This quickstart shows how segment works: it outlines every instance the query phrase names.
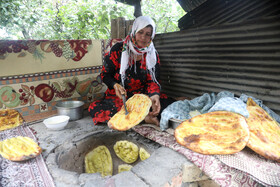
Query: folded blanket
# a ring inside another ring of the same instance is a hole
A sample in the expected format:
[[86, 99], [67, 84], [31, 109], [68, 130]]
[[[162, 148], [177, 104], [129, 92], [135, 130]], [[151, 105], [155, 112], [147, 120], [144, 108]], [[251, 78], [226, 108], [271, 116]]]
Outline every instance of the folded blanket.
[[247, 110], [246, 105], [242, 100], [238, 98], [237, 98], [226, 97], [222, 98], [215, 103], [214, 106], [209, 109], [208, 112], [221, 111], [229, 111], [237, 113], [242, 115], [247, 118], [248, 116], [249, 118], [249, 112]]

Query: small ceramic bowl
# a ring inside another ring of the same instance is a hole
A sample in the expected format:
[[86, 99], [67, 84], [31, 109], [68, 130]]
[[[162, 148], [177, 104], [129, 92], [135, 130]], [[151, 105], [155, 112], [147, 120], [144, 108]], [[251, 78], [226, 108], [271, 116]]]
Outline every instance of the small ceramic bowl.
[[69, 121], [70, 117], [65, 115], [60, 115], [52, 117], [51, 117], [44, 120], [43, 122], [46, 126], [48, 129], [53, 130], [61, 130], [65, 128]]

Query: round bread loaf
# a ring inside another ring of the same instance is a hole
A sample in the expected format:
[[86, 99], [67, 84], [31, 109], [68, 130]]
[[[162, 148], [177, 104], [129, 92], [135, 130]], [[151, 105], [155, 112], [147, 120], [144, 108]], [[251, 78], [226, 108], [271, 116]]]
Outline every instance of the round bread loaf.
[[88, 153], [86, 154], [85, 159], [85, 169], [86, 173], [95, 173], [99, 172], [100, 173], [102, 177], [108, 176], [112, 176], [113, 172], [113, 163], [111, 155], [109, 150], [106, 146], [102, 145], [100, 145], [92, 150]]
[[121, 110], [116, 113], [108, 122], [108, 126], [113, 129], [121, 131], [125, 131], [137, 125], [142, 121], [143, 121], [148, 114], [151, 106], [152, 104], [151, 100], [147, 95], [141, 94], [136, 94], [129, 98], [126, 102], [126, 106], [129, 113], [126, 116], [124, 106], [122, 106]]
[[22, 161], [30, 159], [35, 157], [41, 154], [42, 150], [35, 141], [28, 137], [19, 136], [8, 139], [4, 140], [5, 141], [0, 142], [0, 154], [5, 158], [12, 161]]
[[279, 123], [272, 118], [266, 111], [259, 106], [250, 98], [249, 98], [247, 102], [247, 109], [250, 115], [246, 120], [250, 131], [250, 137], [247, 146], [254, 151], [260, 155], [268, 159], [274, 160], [278, 162], [280, 162], [280, 130]]
[[225, 111], [216, 111], [196, 116], [192, 118], [181, 123], [175, 130], [175, 137], [177, 142], [182, 145], [193, 151], [204, 154], [232, 154], [241, 151], [246, 145], [249, 139], [249, 130], [246, 121], [244, 117], [236, 113]]

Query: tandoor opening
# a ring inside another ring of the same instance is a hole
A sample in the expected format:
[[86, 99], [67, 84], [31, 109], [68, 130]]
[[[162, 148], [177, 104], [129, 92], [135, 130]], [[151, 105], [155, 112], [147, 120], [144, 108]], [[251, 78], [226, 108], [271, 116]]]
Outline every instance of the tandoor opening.
[[[67, 170], [76, 172], [80, 174], [85, 172], [85, 165], [84, 160], [86, 154], [95, 148], [101, 145], [106, 146], [109, 150], [112, 158], [113, 164], [113, 175], [118, 174], [118, 166], [122, 164], [127, 164], [119, 158], [118, 158], [113, 148], [116, 142], [122, 140], [126, 140], [133, 143], [137, 145], [140, 150], [140, 146], [145, 149], [150, 155], [157, 149], [161, 146], [161, 145], [146, 138], [132, 131], [121, 132], [117, 132], [112, 131], [108, 132], [105, 131], [100, 133], [88, 136], [76, 142], [71, 146], [67, 146], [63, 145], [56, 150], [59, 151], [57, 162], [59, 168]], [[142, 160], [138, 157], [138, 159], [134, 162], [129, 165], [135, 166]]]

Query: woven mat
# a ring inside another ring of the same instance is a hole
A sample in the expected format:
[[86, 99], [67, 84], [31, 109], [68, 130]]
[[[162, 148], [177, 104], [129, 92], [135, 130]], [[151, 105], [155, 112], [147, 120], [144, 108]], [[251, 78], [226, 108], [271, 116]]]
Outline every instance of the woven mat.
[[229, 155], [205, 155], [194, 152], [182, 146], [177, 143], [174, 136], [170, 133], [160, 131], [150, 125], [140, 125], [133, 128], [133, 130], [145, 137], [150, 139], [162, 145], [170, 148], [182, 154], [189, 160], [197, 166], [207, 175], [218, 184], [221, 186], [247, 186], [280, 186], [280, 163], [273, 162], [266, 159], [256, 154], [247, 148], [243, 150], [237, 154]]
[[[42, 155], [40, 155], [35, 158], [26, 161], [20, 162], [13, 162], [6, 159], [0, 156], [0, 186], [11, 187], [15, 187], [26, 186], [31, 187], [35, 186], [42, 187], [53, 187], [55, 186], [52, 178], [47, 168]], [[35, 137], [29, 127], [23, 125], [13, 129], [2, 131], [0, 133], [0, 141], [10, 138], [18, 136], [26, 136], [31, 138], [37, 142]]]

